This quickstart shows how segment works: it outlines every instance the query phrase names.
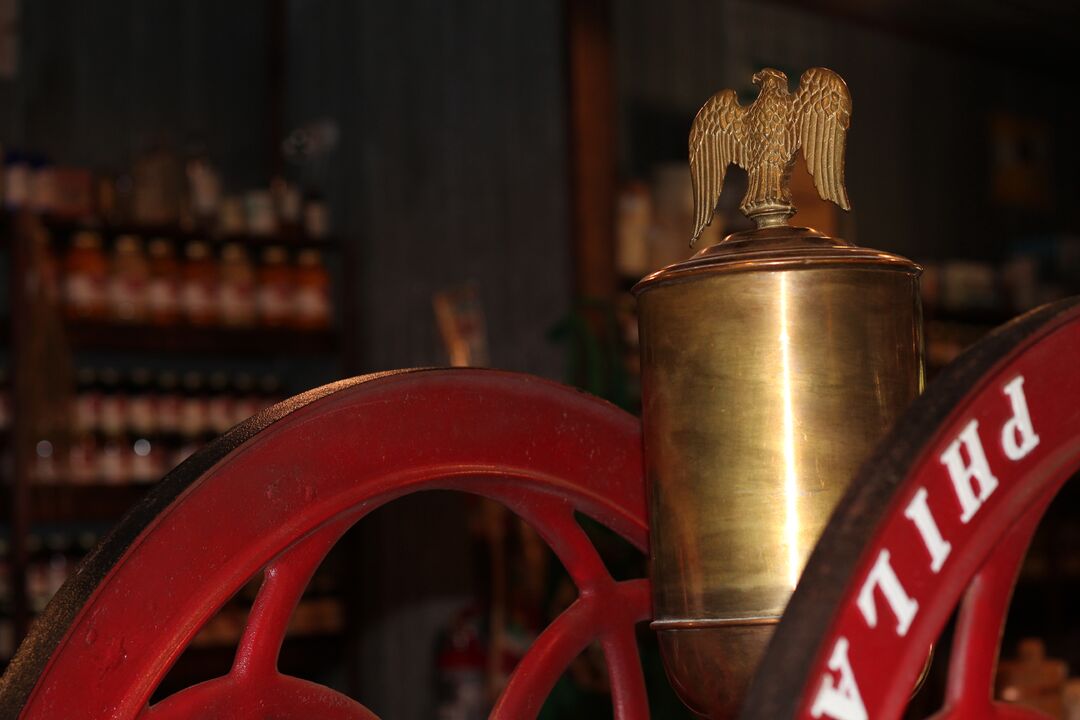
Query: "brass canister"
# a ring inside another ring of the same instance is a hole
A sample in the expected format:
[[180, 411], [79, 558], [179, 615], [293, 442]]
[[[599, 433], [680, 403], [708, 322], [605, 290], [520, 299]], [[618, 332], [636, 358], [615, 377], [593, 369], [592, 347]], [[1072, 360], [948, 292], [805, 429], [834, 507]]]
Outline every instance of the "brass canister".
[[807, 69], [793, 93], [783, 72], [766, 67], [752, 77], [761, 90], [751, 106], [740, 106], [735, 90], [723, 90], [708, 100], [695, 117], [688, 142], [695, 211], [691, 245], [711, 221], [731, 163], [747, 170], [747, 190], [740, 207], [758, 229], [734, 234], [690, 259], [648, 276], [638, 286], [645, 455], [649, 501], [654, 622], [669, 677], [687, 706], [709, 718], [732, 718], [776, 624], [834, 507], [860, 463], [923, 386], [919, 266], [899, 256], [863, 248], [787, 222], [796, 212], [787, 183], [800, 150], [820, 197], [850, 209], [844, 178], [844, 147], [853, 105], [845, 81], [828, 68]]
[[918, 266], [904, 258], [851, 245], [805, 228], [777, 226], [736, 234], [691, 258], [647, 277], [637, 287], [640, 318], [643, 410], [650, 516], [654, 616], [669, 677], [688, 706], [706, 717], [726, 717], [733, 713], [809, 554], [854, 471], [908, 403], [920, 392], [923, 376]]

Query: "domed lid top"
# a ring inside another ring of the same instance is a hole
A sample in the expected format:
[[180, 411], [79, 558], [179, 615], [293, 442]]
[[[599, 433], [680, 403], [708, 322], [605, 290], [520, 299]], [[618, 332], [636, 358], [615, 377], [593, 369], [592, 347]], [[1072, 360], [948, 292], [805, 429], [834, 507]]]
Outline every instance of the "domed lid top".
[[904, 257], [890, 253], [857, 246], [843, 239], [833, 238], [807, 227], [774, 226], [733, 233], [720, 242], [702, 250], [690, 258], [662, 269], [645, 277], [633, 289], [634, 294], [638, 294], [658, 284], [688, 279], [705, 273], [829, 267], [861, 267], [877, 269], [888, 269], [915, 274], [921, 273], [921, 267]]

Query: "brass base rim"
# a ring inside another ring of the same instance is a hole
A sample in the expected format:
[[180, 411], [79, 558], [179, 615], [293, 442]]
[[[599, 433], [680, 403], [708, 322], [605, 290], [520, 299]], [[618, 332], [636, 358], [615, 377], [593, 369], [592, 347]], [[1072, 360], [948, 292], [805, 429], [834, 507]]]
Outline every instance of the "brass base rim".
[[672, 630], [690, 630], [719, 627], [746, 625], [763, 625], [776, 624], [781, 620], [779, 615], [768, 615], [766, 616], [753, 616], [741, 618], [703, 618], [681, 619], [660, 619], [650, 622], [650, 628], [655, 631]]

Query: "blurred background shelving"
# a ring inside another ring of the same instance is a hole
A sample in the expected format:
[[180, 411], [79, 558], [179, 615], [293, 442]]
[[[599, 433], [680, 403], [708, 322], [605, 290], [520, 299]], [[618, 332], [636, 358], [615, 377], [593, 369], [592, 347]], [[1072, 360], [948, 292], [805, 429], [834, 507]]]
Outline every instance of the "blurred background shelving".
[[[340, 241], [324, 236], [315, 238], [298, 230], [223, 234], [210, 227], [197, 229], [130, 219], [122, 224], [101, 222], [94, 204], [64, 207], [65, 218], [50, 213], [51, 199], [39, 190], [50, 183], [48, 164], [35, 170], [26, 196], [11, 195], [11, 160], [8, 156], [2, 246], [6, 250], [11, 321], [4, 324], [10, 382], [4, 388], [6, 426], [13, 441], [4, 446], [12, 541], [2, 541], [0, 663], [6, 662], [14, 644], [85, 553], [144, 495], [150, 485], [206, 442], [287, 395], [342, 376], [350, 340], [341, 333], [340, 314], [349, 286], [340, 270]], [[309, 662], [330, 663], [343, 652], [343, 589], [322, 579], [296, 610], [285, 660], [295, 667]], [[242, 596], [224, 608], [172, 670], [164, 689], [179, 681], [212, 677], [206, 673], [231, 659], [251, 598]], [[331, 262], [339, 274], [331, 279]]]
[[[286, 396], [344, 375], [354, 346], [342, 329], [343, 308], [351, 306], [349, 268], [342, 263], [343, 242], [328, 235], [325, 203], [279, 177], [268, 190], [251, 190], [241, 197], [223, 195], [217, 169], [204, 154], [180, 159], [154, 149], [137, 157], [131, 172], [114, 175], [8, 151], [3, 162], [4, 215], [0, 227], [8, 301], [5, 323], [4, 447], [5, 500], [11, 533], [0, 545], [0, 663], [6, 662], [18, 640], [76, 564], [156, 481], [205, 443]], [[303, 600], [295, 613], [287, 656], [295, 664], [342, 654], [342, 589]], [[208, 679], [207, 670], [231, 659], [251, 599], [240, 598], [226, 606], [172, 671], [175, 677]]]

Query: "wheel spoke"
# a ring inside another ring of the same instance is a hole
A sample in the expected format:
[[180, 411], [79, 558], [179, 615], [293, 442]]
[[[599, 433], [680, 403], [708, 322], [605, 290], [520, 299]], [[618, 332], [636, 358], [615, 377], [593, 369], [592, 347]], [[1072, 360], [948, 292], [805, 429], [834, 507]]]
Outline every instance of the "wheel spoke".
[[[602, 637], [617, 705], [637, 696], [634, 674], [641, 675], [640, 666], [634, 667], [637, 651], [632, 632], [633, 623], [648, 616], [650, 608], [648, 583], [644, 579], [612, 584], [610, 591], [584, 594], [559, 615], [538, 637], [517, 666], [491, 714], [492, 719], [516, 720], [535, 717], [555, 684], [572, 661], [595, 639]], [[648, 716], [616, 714], [619, 719]], [[643, 685], [640, 696], [644, 698]]]
[[267, 675], [276, 671], [278, 657], [288, 624], [295, 609], [315, 570], [341, 536], [352, 525], [353, 517], [347, 516], [327, 525], [303, 539], [268, 565], [264, 571], [264, 580], [252, 608], [235, 656], [231, 673], [241, 677], [252, 675]]
[[950, 660], [945, 706], [937, 718], [1005, 717], [995, 713], [995, 708], [1012, 708], [993, 702], [994, 677], [999, 653], [999, 646], [1015, 581], [1033, 535], [1054, 494], [1050, 494], [1033, 505], [1015, 524], [1002, 539], [998, 547], [974, 578], [965, 594], [959, 616]]
[[647, 696], [637, 643], [635, 624], [650, 617], [651, 604], [648, 584], [644, 581], [632, 581], [621, 586], [626, 590], [620, 602], [611, 603], [610, 608], [618, 608], [623, 615], [618, 624], [603, 637], [602, 644], [608, 668], [614, 711], [615, 720], [648, 720], [649, 714]]
[[516, 720], [535, 717], [558, 679], [569, 665], [598, 635], [597, 623], [605, 608], [598, 604], [596, 596], [584, 596], [579, 598], [558, 616], [537, 638], [515, 669], [491, 714], [492, 720]]
[[575, 517], [573, 507], [565, 503], [550, 503], [539, 507], [527, 515], [522, 513], [556, 554], [581, 592], [608, 587], [614, 582], [594, 545]]

